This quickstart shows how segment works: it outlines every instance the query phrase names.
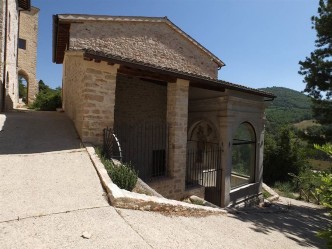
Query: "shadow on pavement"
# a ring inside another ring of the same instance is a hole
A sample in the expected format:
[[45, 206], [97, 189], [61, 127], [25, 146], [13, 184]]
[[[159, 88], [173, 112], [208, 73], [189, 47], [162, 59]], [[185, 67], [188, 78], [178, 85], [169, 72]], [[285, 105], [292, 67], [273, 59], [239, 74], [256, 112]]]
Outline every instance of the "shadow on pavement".
[[48, 152], [75, 149], [79, 149], [81, 143], [78, 134], [77, 134], [72, 122], [64, 113], [52, 112], [20, 111], [14, 111], [0, 114], [0, 154], [24, 154]]
[[322, 208], [317, 207], [317, 208], [305, 206], [292, 206], [292, 205], [277, 203], [279, 204], [274, 204], [270, 207], [266, 208], [244, 208], [233, 217], [244, 222], [252, 222], [253, 226], [251, 227], [254, 231], [266, 234], [270, 233], [274, 230], [283, 233], [288, 238], [293, 240], [299, 244], [299, 246], [308, 247], [314, 246], [320, 248], [327, 248], [325, 241], [316, 236], [317, 232], [326, 228], [330, 223], [327, 210]]

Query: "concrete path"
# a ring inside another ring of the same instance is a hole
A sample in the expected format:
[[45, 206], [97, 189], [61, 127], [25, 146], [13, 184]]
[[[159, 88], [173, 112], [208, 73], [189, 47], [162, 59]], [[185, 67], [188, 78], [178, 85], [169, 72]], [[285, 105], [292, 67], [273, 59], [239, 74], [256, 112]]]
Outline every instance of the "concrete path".
[[50, 112], [18, 111], [0, 114], [0, 154], [25, 154], [60, 151], [81, 148], [79, 138], [71, 121], [66, 117], [64, 113]]
[[[324, 248], [324, 242], [315, 236], [316, 232], [329, 224], [327, 213], [321, 207], [286, 199], [270, 208], [248, 208], [234, 214], [199, 217], [185, 217], [173, 216], [152, 212], [118, 209], [109, 206], [106, 200], [97, 175], [85, 150], [80, 148], [80, 142], [71, 123], [64, 113], [36, 112], [13, 112], [5, 115], [0, 114], [0, 163], [0, 249], [71, 248], [90, 249], [109, 248], [222, 248], [228, 249], [237, 248]], [[91, 237], [87, 239], [82, 237], [83, 232], [91, 233]]]

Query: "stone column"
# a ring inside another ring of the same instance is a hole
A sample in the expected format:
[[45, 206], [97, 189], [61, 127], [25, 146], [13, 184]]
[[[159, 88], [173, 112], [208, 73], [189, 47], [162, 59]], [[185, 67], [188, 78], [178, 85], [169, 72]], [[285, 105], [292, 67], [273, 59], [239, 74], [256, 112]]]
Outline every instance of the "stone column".
[[185, 189], [186, 161], [187, 139], [188, 106], [188, 101], [189, 81], [180, 79], [178, 79], [176, 83], [168, 83], [167, 90], [167, 120], [169, 127], [169, 138], [168, 161], [168, 172], [170, 177], [174, 178], [174, 186], [172, 186], [174, 190], [174, 198], [180, 198], [183, 193]]
[[263, 165], [264, 153], [264, 149], [265, 141], [264, 143], [265, 131], [265, 124], [266, 120], [265, 115], [263, 110], [263, 112], [261, 121], [259, 124], [256, 128], [257, 139], [256, 144], [256, 157], [257, 159], [255, 171], [255, 181], [259, 183], [259, 191], [260, 193], [262, 189], [263, 179]]
[[116, 91], [116, 80], [118, 65], [103, 65], [93, 62], [88, 62], [87, 68], [83, 80], [84, 84], [83, 94], [82, 98], [84, 102], [83, 108], [82, 139], [83, 142], [89, 142], [100, 146], [103, 142], [103, 129], [107, 127], [113, 127], [114, 123], [115, 89]]
[[230, 201], [231, 181], [232, 159], [232, 152], [231, 148], [232, 144], [232, 121], [231, 121], [229, 116], [222, 116], [224, 117], [220, 117], [220, 121], [219, 126], [222, 142], [222, 180], [221, 203], [221, 207], [224, 207], [228, 205]]

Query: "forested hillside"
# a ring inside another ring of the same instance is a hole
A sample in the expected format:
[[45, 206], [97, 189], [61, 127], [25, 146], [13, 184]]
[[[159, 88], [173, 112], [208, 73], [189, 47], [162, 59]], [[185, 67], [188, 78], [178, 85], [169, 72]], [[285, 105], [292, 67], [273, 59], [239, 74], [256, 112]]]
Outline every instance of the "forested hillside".
[[266, 110], [266, 114], [268, 123], [267, 127], [268, 131], [270, 129], [274, 130], [274, 127], [278, 127], [287, 124], [296, 123], [305, 120], [312, 119], [311, 102], [310, 98], [304, 94], [294, 90], [282, 87], [270, 87], [266, 88], [262, 88], [259, 90], [267, 91], [272, 93], [276, 95], [277, 97], [270, 105]]

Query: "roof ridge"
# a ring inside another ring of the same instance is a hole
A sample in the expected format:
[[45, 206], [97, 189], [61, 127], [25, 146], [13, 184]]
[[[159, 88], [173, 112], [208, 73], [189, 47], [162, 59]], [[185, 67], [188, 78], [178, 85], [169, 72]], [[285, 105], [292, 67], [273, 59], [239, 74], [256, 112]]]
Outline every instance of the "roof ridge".
[[209, 56], [211, 57], [211, 60], [217, 64], [219, 68], [226, 65], [225, 64], [225, 63], [215, 55], [196, 40], [176, 25], [166, 16], [162, 17], [158, 17], [136, 16], [121, 16], [103, 15], [81, 14], [57, 14], [59, 20], [67, 20], [74, 19], [75, 16], [77, 21], [78, 20], [84, 20], [84, 16], [86, 21], [91, 21], [95, 17], [96, 20], [107, 19], [110, 21], [124, 20], [129, 19], [127, 20], [135, 21], [135, 19], [137, 19], [136, 21], [155, 21], [162, 22], [166, 23], [166, 24], [185, 38], [187, 39], [193, 44]]

